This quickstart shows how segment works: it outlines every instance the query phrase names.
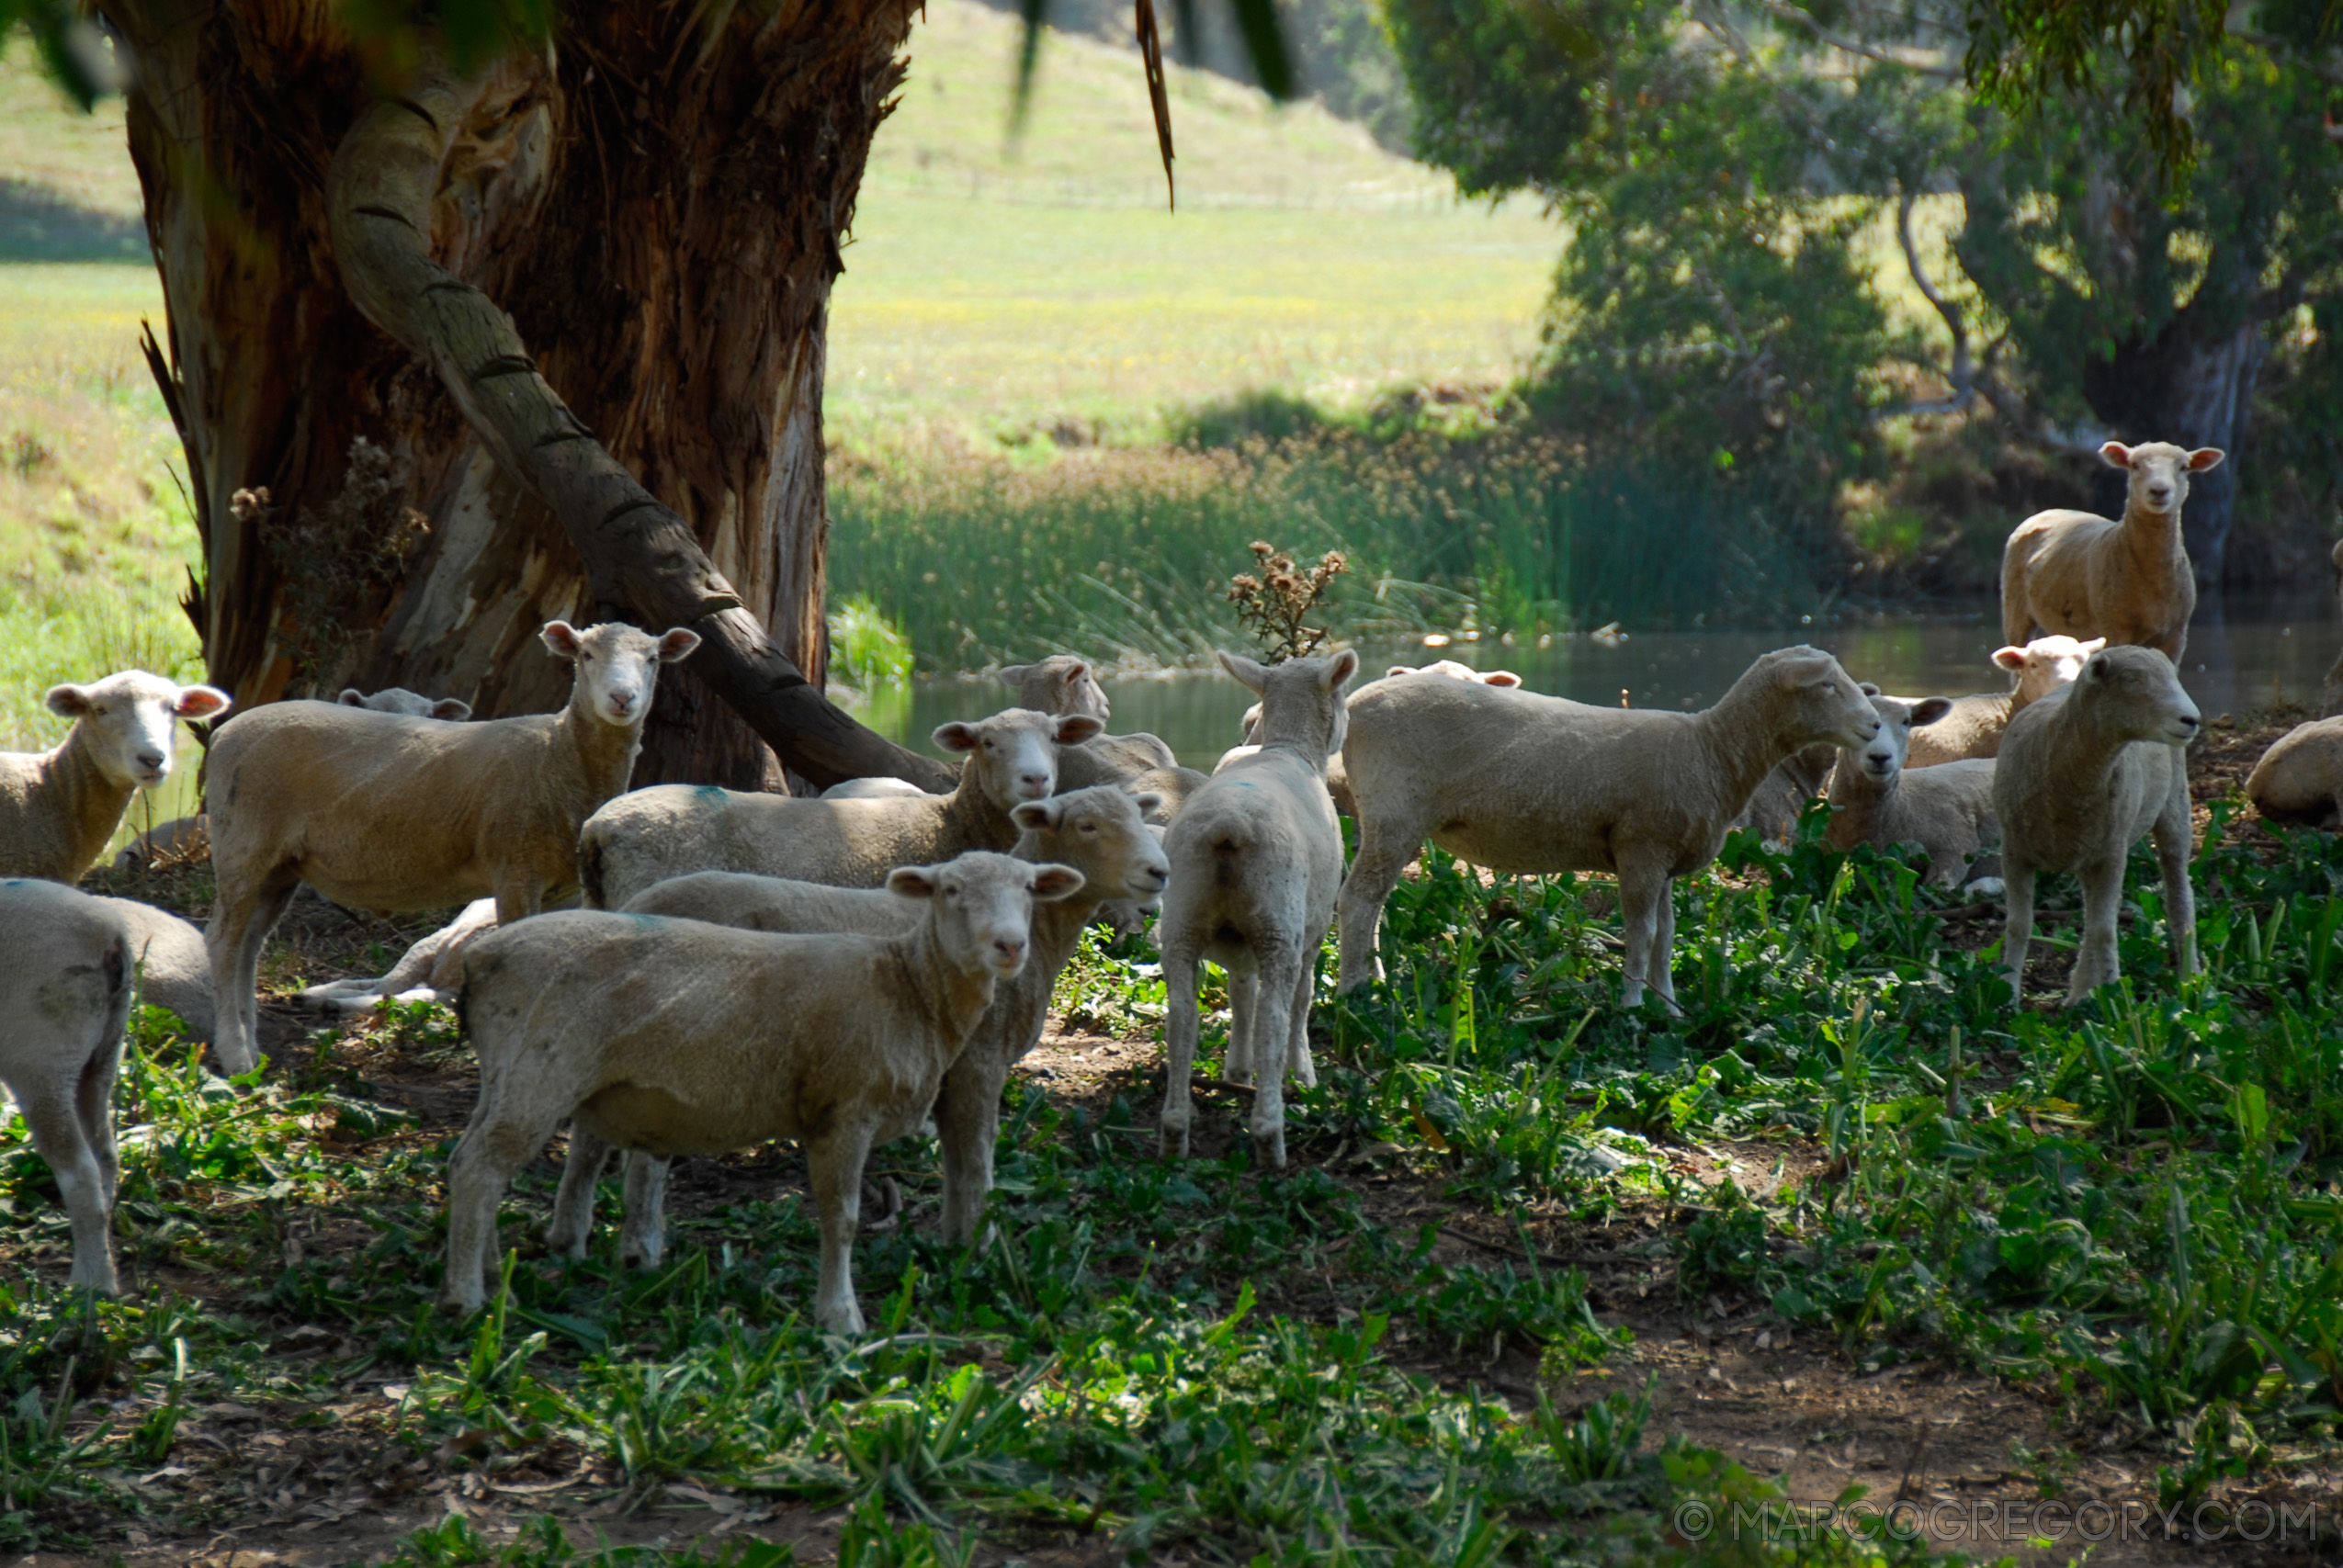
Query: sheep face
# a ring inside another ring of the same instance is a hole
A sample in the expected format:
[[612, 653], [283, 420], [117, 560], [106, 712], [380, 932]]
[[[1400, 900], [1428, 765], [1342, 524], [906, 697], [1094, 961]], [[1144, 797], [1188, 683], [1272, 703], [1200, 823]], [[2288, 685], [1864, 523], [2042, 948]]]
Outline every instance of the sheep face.
[[1044, 855], [1079, 867], [1090, 884], [1102, 892], [1115, 889], [1143, 901], [1158, 897], [1168, 883], [1169, 864], [1159, 833], [1145, 821], [1146, 814], [1161, 807], [1162, 796], [1149, 793], [1133, 795], [1108, 784], [1019, 805], [1010, 815], [1021, 830], [1037, 834]]
[[1992, 657], [1994, 664], [2016, 676], [2014, 690], [2020, 706], [2032, 703], [2077, 680], [2086, 661], [2107, 645], [2104, 637], [2083, 641], [2062, 636], [2047, 636], [2020, 646], [2009, 646], [1996, 650]]
[[619, 623], [606, 623], [580, 631], [565, 621], [554, 620], [543, 626], [540, 637], [554, 656], [574, 664], [577, 691], [572, 702], [606, 722], [623, 728], [639, 728], [649, 711], [655, 688], [659, 664], [677, 662], [690, 655], [699, 645], [699, 635], [679, 627], [655, 638], [635, 627]]
[[1002, 668], [999, 674], [1003, 682], [1019, 692], [1023, 705], [1051, 715], [1091, 716], [1104, 725], [1111, 716], [1111, 705], [1088, 661], [1071, 655], [1054, 655], [1032, 664]]
[[175, 720], [210, 718], [225, 713], [232, 703], [226, 694], [207, 685], [184, 686], [143, 671], [123, 671], [89, 685], [62, 684], [46, 693], [46, 703], [52, 712], [76, 719], [75, 730], [90, 745], [101, 773], [117, 786], [128, 788], [153, 787], [166, 779], [173, 766]]
[[455, 698], [433, 700], [402, 688], [392, 687], [369, 694], [354, 688], [345, 688], [336, 700], [341, 705], [409, 716], [426, 717], [453, 722], [468, 720], [472, 713], [470, 705]]
[[1864, 750], [1879, 731], [1882, 723], [1865, 689], [1853, 681], [1828, 653], [1802, 645], [1760, 656], [1760, 665], [1770, 665], [1772, 682], [1786, 697], [1787, 729], [1795, 735], [1798, 746], [1828, 741], [1853, 752]]
[[1908, 759], [1912, 728], [1938, 721], [1952, 710], [1952, 700], [1940, 695], [1911, 701], [1879, 694], [1877, 688], [1865, 682], [1860, 688], [1870, 696], [1871, 705], [1879, 721], [1878, 733], [1859, 751], [1850, 753], [1862, 776], [1880, 783], [1897, 776]]
[[2065, 694], [2066, 702], [2088, 712], [2093, 721], [2127, 739], [2185, 746], [2196, 737], [2201, 720], [2200, 711], [2180, 685], [2173, 663], [2158, 650], [2131, 644], [2105, 649], [2090, 656], [2076, 683]]
[[966, 973], [986, 972], [997, 978], [1011, 978], [1023, 967], [1029, 946], [1030, 921], [1034, 904], [1059, 900], [1081, 889], [1085, 879], [1074, 868], [1054, 863], [1028, 863], [987, 852], [973, 852], [939, 865], [900, 867], [890, 874], [886, 886], [898, 896], [931, 901], [934, 933], [945, 961]]
[[1058, 776], [1058, 748], [1088, 741], [1103, 731], [1103, 722], [1088, 716], [1052, 716], [1032, 709], [1016, 707], [973, 723], [955, 722], [939, 727], [932, 735], [938, 747], [968, 756], [965, 767], [989, 799], [1005, 814], [1023, 802], [1046, 798], [1055, 791]]
[[2225, 455], [2222, 449], [2209, 447], [2189, 450], [2161, 441], [2131, 447], [2111, 440], [2101, 446], [2100, 455], [2110, 466], [2129, 469], [2127, 510], [2161, 517], [2179, 511], [2188, 494], [2190, 474], [2208, 471], [2221, 464]]

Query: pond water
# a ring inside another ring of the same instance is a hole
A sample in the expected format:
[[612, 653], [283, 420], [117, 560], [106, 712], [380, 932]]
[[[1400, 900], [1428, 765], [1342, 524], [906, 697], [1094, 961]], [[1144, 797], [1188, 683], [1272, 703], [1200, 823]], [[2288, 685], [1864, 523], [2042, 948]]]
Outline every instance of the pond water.
[[[1715, 702], [1760, 653], [1802, 640], [1832, 651], [1853, 676], [1900, 695], [1958, 694], [2007, 689], [1989, 656], [2002, 642], [1994, 608], [1986, 603], [1965, 613], [1886, 615], [1768, 630], [1631, 633], [1613, 644], [1580, 637], [1555, 637], [1544, 648], [1462, 641], [1433, 649], [1414, 641], [1361, 646], [1366, 673], [1451, 657], [1477, 668], [1512, 670], [1529, 689], [1583, 702], [1641, 707], [1699, 708]], [[2183, 682], [2208, 716], [2296, 703], [2315, 707], [2324, 676], [2343, 642], [2334, 599], [2321, 595], [2201, 604], [2185, 649]], [[1186, 764], [1206, 769], [1239, 738], [1239, 719], [1252, 696], [1217, 669], [1106, 678], [1115, 732], [1149, 731], [1162, 737]], [[997, 711], [1008, 694], [996, 680], [956, 678], [921, 682], [903, 692], [885, 694], [857, 716], [903, 743], [934, 752], [928, 735], [938, 724]]]

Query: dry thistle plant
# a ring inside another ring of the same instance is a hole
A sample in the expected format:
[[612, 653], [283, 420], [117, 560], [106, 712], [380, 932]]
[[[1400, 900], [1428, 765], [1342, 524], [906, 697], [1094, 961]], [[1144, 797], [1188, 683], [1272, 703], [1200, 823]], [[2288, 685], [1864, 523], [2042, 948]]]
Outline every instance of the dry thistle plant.
[[1305, 625], [1335, 578], [1350, 570], [1341, 551], [1328, 551], [1316, 566], [1301, 570], [1288, 554], [1257, 539], [1251, 545], [1260, 575], [1246, 572], [1233, 578], [1227, 597], [1237, 608], [1238, 618], [1265, 645], [1271, 663], [1309, 655], [1322, 646], [1329, 635], [1327, 629]]

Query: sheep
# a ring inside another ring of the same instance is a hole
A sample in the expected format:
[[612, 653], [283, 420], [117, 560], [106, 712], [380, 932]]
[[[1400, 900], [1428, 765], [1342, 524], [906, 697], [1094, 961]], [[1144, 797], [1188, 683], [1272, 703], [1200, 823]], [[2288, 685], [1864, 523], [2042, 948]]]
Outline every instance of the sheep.
[[51, 1167], [71, 1221], [73, 1247], [70, 1284], [110, 1296], [119, 1291], [109, 1229], [119, 1175], [112, 1099], [133, 986], [134, 945], [119, 908], [51, 881], [14, 879], [0, 883], [0, 1076], [28, 1125], [35, 1148]]
[[844, 780], [821, 791], [819, 797], [825, 800], [917, 796], [930, 793], [906, 780], [887, 776], [875, 776]]
[[2065, 1001], [2070, 1006], [2118, 976], [2117, 919], [2128, 849], [2145, 834], [2154, 835], [2166, 912], [2180, 975], [2196, 970], [2193, 896], [2189, 878], [2191, 820], [2184, 748], [2198, 732], [2200, 716], [2166, 656], [2156, 649], [2125, 645], [2094, 653], [2077, 681], [2028, 707], [2013, 719], [1997, 760], [1992, 805], [2002, 827], [2007, 920], [2002, 960], [2014, 996], [2021, 994], [2024, 963], [2032, 934], [2034, 880], [2041, 871], [2072, 871], [2082, 884], [2084, 932]]
[[469, 720], [472, 711], [469, 704], [455, 698], [431, 699], [400, 687], [390, 687], [370, 694], [361, 693], [355, 688], [345, 688], [336, 698], [338, 704], [382, 712], [455, 722]]
[[[1421, 673], [1507, 688], [1520, 687], [1522, 678], [1509, 671], [1478, 671], [1454, 660], [1443, 660], [1419, 668], [1395, 664], [1388, 667], [1386, 679]], [[1241, 718], [1242, 742], [1224, 752], [1214, 768], [1216, 773], [1259, 750], [1262, 705], [1256, 702], [1246, 709]], [[1350, 794], [1339, 751], [1328, 757], [1326, 775], [1329, 793], [1340, 816], [1353, 816]]]
[[177, 1016], [193, 1040], [210, 1040], [216, 1024], [212, 986], [203, 931], [191, 923], [153, 906], [125, 898], [106, 897], [99, 899], [120, 917], [130, 941], [130, 957], [139, 976], [139, 992], [141, 1002], [163, 1008]]
[[[1319, 952], [1342, 874], [1342, 840], [1325, 782], [1326, 758], [1343, 744], [1346, 686], [1359, 667], [1356, 653], [1346, 650], [1329, 658], [1295, 659], [1269, 667], [1223, 650], [1217, 657], [1229, 674], [1263, 698], [1262, 750], [1208, 779], [1170, 825], [1164, 847], [1172, 870], [1155, 932], [1169, 998], [1166, 1094], [1160, 1126], [1160, 1154], [1185, 1158], [1193, 1119], [1190, 1077], [1200, 1027], [1196, 986], [1201, 961], [1211, 958], [1229, 975], [1233, 1018], [1226, 1077], [1257, 1084], [1250, 1122], [1256, 1160], [1271, 1169], [1285, 1166], [1283, 1085], [1289, 1067], [1306, 1087], [1317, 1081], [1306, 1033]], [[1409, 684], [1481, 690], [1448, 681]]]
[[2038, 627], [2044, 632], [2154, 648], [2178, 663], [2198, 594], [2183, 536], [2181, 518], [2190, 475], [2218, 467], [2225, 454], [2219, 448], [2186, 449], [2162, 442], [2130, 447], [2111, 440], [2100, 448], [2109, 466], [2129, 469], [2127, 504], [2120, 521], [2069, 509], [2040, 512], [2016, 527], [2005, 546], [2002, 579], [2002, 617], [2006, 643], [2022, 646]]
[[465, 906], [454, 921], [411, 944], [389, 972], [379, 977], [353, 978], [306, 987], [289, 999], [296, 1008], [321, 1012], [352, 1014], [372, 1010], [385, 1001], [454, 1003], [459, 993], [462, 952], [472, 938], [497, 926], [496, 900], [488, 897]]
[[496, 1261], [495, 1213], [499, 1196], [566, 1116], [599, 1144], [659, 1156], [719, 1153], [783, 1136], [801, 1141], [822, 1237], [815, 1318], [832, 1332], [861, 1333], [850, 1265], [867, 1151], [918, 1126], [996, 990], [1026, 962], [1032, 908], [1080, 890], [1078, 872], [978, 851], [941, 865], [898, 867], [886, 882], [892, 894], [926, 901], [927, 918], [900, 934], [772, 935], [688, 920], [587, 910], [543, 915], [478, 939], [464, 957], [464, 1019], [481, 1065], [481, 1097], [449, 1165], [449, 1243], [442, 1298], [461, 1312], [479, 1308]]
[[2270, 821], [2331, 828], [2343, 820], [2343, 717], [2332, 717], [2302, 724], [2273, 743], [2257, 762], [2244, 785], [2247, 795], [2263, 817]]
[[1379, 927], [1385, 901], [1425, 839], [1466, 861], [1501, 872], [1606, 871], [1618, 874], [1626, 936], [1623, 1001], [1636, 1007], [1649, 986], [1673, 1007], [1671, 882], [1713, 860], [1728, 827], [1775, 765], [1810, 744], [1866, 745], [1880, 725], [1868, 698], [1829, 654], [1802, 645], [1762, 654], [1716, 705], [1697, 713], [1610, 708], [1456, 681], [1385, 680], [1353, 697], [1344, 759], [1355, 802], [1360, 849], [1341, 896], [1341, 989], [1380, 977]]
[[1810, 802], [1823, 795], [1839, 755], [1838, 746], [1826, 742], [1800, 749], [1776, 765], [1759, 784], [1743, 809], [1729, 825], [1732, 829], [1756, 829], [1765, 845], [1779, 851], [1796, 841], [1799, 822]]
[[1917, 728], [1941, 719], [1953, 701], [1941, 696], [1911, 700], [1879, 695], [1875, 686], [1862, 685], [1881, 723], [1877, 734], [1862, 749], [1839, 749], [1828, 792], [1833, 811], [1828, 834], [1833, 845], [1844, 851], [1862, 842], [1884, 846], [1916, 840], [1929, 858], [1929, 883], [1951, 888], [1969, 878], [1971, 857], [2000, 836], [1990, 801], [1996, 764], [1992, 759], [1964, 760], [1915, 772], [1903, 760]]
[[1007, 851], [1018, 836], [1008, 814], [1019, 802], [1048, 796], [1058, 785], [1059, 749], [1095, 736], [1101, 721], [1083, 716], [1053, 718], [1027, 709], [1009, 709], [976, 723], [946, 723], [933, 733], [938, 746], [968, 756], [959, 784], [950, 795], [831, 800], [723, 791], [712, 786], [665, 785], [640, 790], [611, 802], [586, 822], [579, 849], [589, 907], [614, 910], [654, 883], [698, 870], [734, 870], [852, 887], [879, 887], [895, 865], [940, 862], [969, 850]]
[[2075, 679], [2088, 658], [2107, 644], [2104, 637], [2083, 641], [2053, 634], [2019, 646], [2005, 646], [1992, 653], [1992, 662], [2014, 677], [2010, 691], [1972, 694], [1954, 699], [1943, 717], [1914, 727], [1905, 770], [1931, 768], [1953, 761], [1995, 757], [2010, 717], [2019, 710]]
[[[2321, 700], [2321, 714], [2326, 716], [2343, 715], [2343, 655], [2339, 655], [2323, 680]], [[2338, 541], [2330, 551], [2330, 558], [2335, 570], [2335, 584], [2339, 607], [2343, 607], [2343, 541]]]
[[0, 753], [0, 876], [28, 876], [72, 884], [91, 867], [121, 821], [133, 792], [161, 784], [173, 767], [175, 720], [214, 718], [232, 705], [228, 694], [209, 685], [183, 685], [143, 671], [129, 670], [87, 685], [65, 683], [50, 688], [44, 699], [51, 711], [75, 720], [61, 745], [46, 753]]
[[221, 728], [211, 749], [209, 798], [218, 895], [207, 937], [219, 1020], [214, 1043], [229, 1073], [251, 1071], [255, 1057], [256, 975], [262, 946], [298, 886], [305, 882], [338, 904], [384, 911], [435, 909], [492, 895], [501, 925], [537, 912], [548, 897], [576, 886], [579, 829], [599, 806], [626, 788], [662, 665], [689, 657], [700, 637], [680, 627], [657, 637], [616, 622], [581, 631], [557, 619], [540, 630], [547, 649], [576, 666], [570, 703], [558, 712], [458, 725], [312, 701], [284, 702], [245, 713]]
[[[1058, 976], [1073, 953], [1082, 928], [1110, 897], [1153, 899], [1162, 893], [1170, 870], [1157, 831], [1142, 820], [1156, 802], [1110, 786], [1096, 786], [1019, 805], [1012, 814], [1021, 830], [1014, 859], [1071, 866], [1085, 878], [1081, 893], [1035, 910], [1030, 953], [1022, 972], [997, 984], [992, 1004], [945, 1077], [935, 1111], [943, 1164], [943, 1236], [957, 1244], [973, 1240], [990, 1187], [1002, 1092], [1011, 1068], [1040, 1038]], [[767, 932], [849, 931], [888, 936], [918, 922], [917, 908], [882, 890], [850, 890], [736, 873], [707, 872], [658, 883], [628, 902], [621, 912], [684, 917]], [[583, 1255], [601, 1160], [582, 1134], [572, 1133], [572, 1160], [556, 1209], [550, 1243], [556, 1250]], [[664, 1181], [662, 1161], [645, 1179], [629, 1170], [627, 1192], [651, 1211], [642, 1225], [630, 1216], [626, 1231], [636, 1251], [656, 1254], [657, 1196]]]
[[1002, 680], [1018, 692], [1018, 705], [1048, 714], [1094, 717], [1102, 732], [1090, 740], [1064, 750], [1059, 759], [1060, 788], [1068, 790], [1112, 784], [1133, 785], [1140, 773], [1178, 767], [1176, 755], [1159, 737], [1144, 732], [1117, 736], [1102, 733], [1111, 711], [1109, 703], [1088, 661], [1071, 655], [1054, 655], [1030, 665], [1006, 667], [999, 672]]

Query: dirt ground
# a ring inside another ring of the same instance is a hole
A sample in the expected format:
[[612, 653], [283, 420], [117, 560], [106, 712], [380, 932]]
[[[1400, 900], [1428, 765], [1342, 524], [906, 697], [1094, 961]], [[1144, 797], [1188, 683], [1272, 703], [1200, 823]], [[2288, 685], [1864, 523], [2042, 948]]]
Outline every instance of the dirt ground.
[[[1821, 1335], [1783, 1330], [1756, 1301], [1680, 1302], [1667, 1241], [1680, 1228], [1656, 1201], [1600, 1230], [1573, 1224], [1556, 1209], [1526, 1217], [1542, 1261], [1585, 1269], [1599, 1319], [1634, 1331], [1632, 1349], [1563, 1393], [1566, 1410], [1658, 1374], [1653, 1430], [1719, 1449], [1759, 1474], [1783, 1476], [1794, 1500], [1823, 1507], [1860, 1485], [1865, 1502], [1944, 1549], [2055, 1565], [2089, 1552], [2096, 1563], [2180, 1568], [2200, 1563], [2343, 1562], [2343, 1468], [2296, 1472], [2254, 1495], [2271, 1508], [2318, 1509], [2319, 1542], [2297, 1524], [2268, 1540], [2190, 1540], [2186, 1517], [2171, 1531], [2155, 1513], [2156, 1465], [2172, 1462], [2117, 1427], [2069, 1427], [2059, 1392], [1928, 1361], [1867, 1371]], [[417, 1459], [386, 1438], [409, 1391], [399, 1375], [376, 1369], [321, 1404], [203, 1405], [186, 1423], [171, 1462], [130, 1482], [168, 1511], [198, 1495], [220, 1526], [175, 1539], [107, 1529], [86, 1553], [39, 1551], [0, 1568], [111, 1563], [251, 1568], [377, 1561], [411, 1530], [460, 1511], [494, 1544], [543, 1513], [563, 1518], [579, 1543], [670, 1544], [733, 1535], [794, 1542], [801, 1562], [832, 1560], [843, 1514], [683, 1486], [626, 1512], [594, 1465], [487, 1485], [443, 1454]], [[1391, 1228], [1440, 1224], [1443, 1259], [1519, 1258], [1519, 1235], [1492, 1215], [1443, 1197], [1437, 1179], [1373, 1149], [1338, 1157], [1332, 1173]], [[1062, 1102], [1101, 1112], [1119, 1093], [1147, 1120], [1160, 1101], [1159, 1043], [1067, 1031], [1054, 1028], [1018, 1070]], [[430, 922], [363, 920], [304, 895], [273, 946], [266, 974], [277, 982], [378, 971]], [[421, 1123], [399, 1137], [432, 1144], [461, 1128], [477, 1078], [460, 1051], [428, 1061], [336, 1051]], [[803, 1188], [795, 1156], [770, 1150], [675, 1164], [670, 1204], [681, 1215]], [[1812, 1147], [1790, 1142], [1704, 1144], [1666, 1151], [1680, 1175], [1764, 1192], [1810, 1175]], [[2199, 805], [2229, 792], [2292, 717], [2214, 718], [2190, 760]], [[1534, 1405], [1536, 1360], [1516, 1347], [1489, 1362], [1400, 1356], [1409, 1370], [1528, 1411]], [[1102, 1565], [1119, 1559], [1105, 1540], [1054, 1530], [985, 1546], [979, 1564]], [[290, 1071], [306, 1067], [314, 1020], [273, 1002], [263, 1010], [264, 1050]], [[1198, 1155], [1220, 1154], [1242, 1132], [1238, 1097], [1208, 1094], [1199, 1102]], [[116, 889], [202, 914], [209, 880], [200, 869]], [[279, 1355], [352, 1355], [332, 1332], [291, 1320], [271, 1324]], [[1978, 907], [1948, 933], [1964, 942], [1998, 937], [1998, 910]], [[289, 1237], [311, 1257], [359, 1248], [370, 1236]], [[167, 1282], [195, 1295], [216, 1284], [192, 1276]], [[1307, 1314], [1308, 1300], [1264, 1302], [1265, 1307]], [[2238, 1518], [2249, 1537], [2264, 1521], [2249, 1507]], [[2260, 834], [2248, 807], [2231, 831]]]

